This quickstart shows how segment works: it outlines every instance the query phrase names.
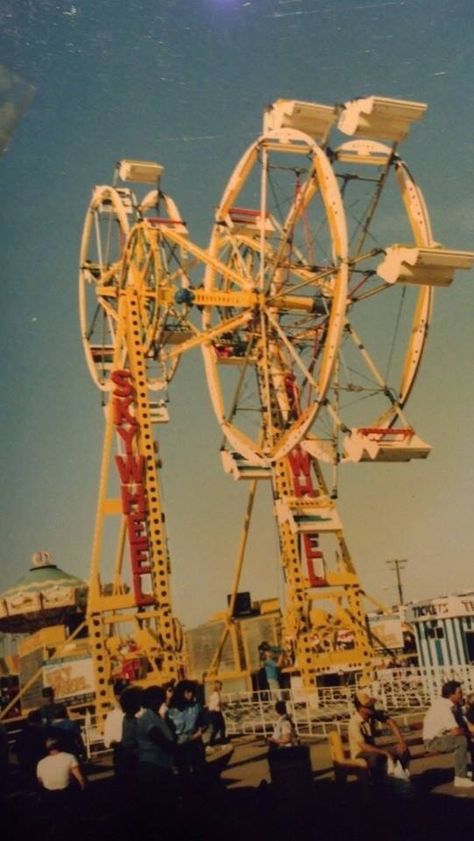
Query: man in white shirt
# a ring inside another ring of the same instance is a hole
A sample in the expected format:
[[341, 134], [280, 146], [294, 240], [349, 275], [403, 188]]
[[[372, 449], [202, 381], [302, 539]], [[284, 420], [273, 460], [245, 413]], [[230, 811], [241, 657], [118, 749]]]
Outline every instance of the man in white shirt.
[[48, 755], [39, 761], [36, 772], [38, 781], [41, 785], [43, 798], [51, 825], [51, 832], [59, 837], [67, 837], [67, 832], [77, 819], [79, 806], [76, 800], [79, 790], [84, 790], [86, 783], [77, 759], [74, 755], [65, 752], [60, 749], [59, 741], [54, 738], [50, 738], [45, 742]]
[[209, 697], [207, 706], [208, 716], [211, 732], [209, 743], [210, 747], [214, 745], [219, 741], [223, 743], [227, 742], [226, 735], [226, 728], [225, 719], [222, 710], [221, 692], [222, 690], [222, 682], [216, 679], [213, 690]]
[[461, 709], [463, 698], [461, 684], [454, 679], [445, 683], [442, 687], [441, 697], [435, 699], [426, 713], [423, 724], [423, 738], [427, 752], [433, 753], [447, 753], [453, 751], [454, 757], [454, 786], [464, 788], [474, 788], [474, 783], [468, 778], [467, 769], [468, 745], [467, 736], [461, 720], [462, 716]]
[[74, 779], [82, 790], [85, 786], [85, 780], [80, 769], [79, 762], [75, 756], [60, 750], [58, 740], [51, 738], [46, 740], [46, 747], [49, 754], [39, 761], [37, 768], [37, 778], [45, 790], [50, 792], [63, 791], [68, 788]]

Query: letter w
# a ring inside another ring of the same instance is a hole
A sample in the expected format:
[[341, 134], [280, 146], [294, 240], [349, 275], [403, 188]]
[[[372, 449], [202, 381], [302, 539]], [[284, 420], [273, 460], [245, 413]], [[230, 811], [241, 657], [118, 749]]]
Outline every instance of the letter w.
[[288, 455], [293, 475], [296, 479], [302, 472], [305, 477], [310, 477], [311, 459], [308, 453], [304, 451], [298, 446], [291, 451]]
[[142, 482], [144, 471], [144, 456], [122, 455], [116, 455], [115, 458], [116, 464], [122, 484], [127, 484], [134, 483], [138, 484]]

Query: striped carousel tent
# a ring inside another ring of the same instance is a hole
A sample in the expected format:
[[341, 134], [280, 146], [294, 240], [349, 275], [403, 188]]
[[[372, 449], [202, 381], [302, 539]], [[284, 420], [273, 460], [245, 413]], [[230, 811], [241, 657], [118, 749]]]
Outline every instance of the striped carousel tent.
[[15, 584], [0, 595], [0, 632], [11, 633], [30, 633], [50, 625], [63, 624], [74, 615], [84, 614], [87, 596], [87, 586], [84, 581], [60, 569], [53, 561], [50, 553], [42, 551], [32, 555], [32, 565], [28, 572]]

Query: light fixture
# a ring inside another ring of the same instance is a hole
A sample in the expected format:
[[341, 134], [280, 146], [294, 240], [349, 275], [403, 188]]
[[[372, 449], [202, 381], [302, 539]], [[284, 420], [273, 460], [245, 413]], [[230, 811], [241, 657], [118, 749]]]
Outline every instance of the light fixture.
[[156, 184], [159, 180], [162, 174], [164, 167], [157, 163], [146, 161], [142, 161], [125, 159], [118, 162], [118, 172], [119, 176], [122, 181], [130, 181], [140, 183]]
[[398, 142], [406, 137], [412, 124], [423, 117], [427, 109], [427, 105], [423, 103], [373, 96], [357, 99], [345, 103], [338, 122], [338, 129], [346, 135], [360, 136], [376, 140], [383, 139]]
[[337, 112], [334, 106], [323, 105], [316, 103], [302, 101], [279, 99], [267, 108], [264, 114], [264, 133], [287, 128], [301, 131], [319, 141], [325, 140], [329, 130], [335, 122]]

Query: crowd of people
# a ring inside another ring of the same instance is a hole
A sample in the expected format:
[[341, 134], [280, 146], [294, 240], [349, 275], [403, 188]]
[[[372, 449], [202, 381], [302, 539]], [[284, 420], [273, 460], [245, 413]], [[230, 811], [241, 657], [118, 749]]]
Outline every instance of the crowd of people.
[[116, 687], [116, 706], [108, 715], [105, 722], [104, 737], [105, 746], [112, 748], [115, 777], [120, 805], [122, 829], [131, 820], [136, 827], [138, 814], [143, 833], [151, 837], [155, 831], [169, 831], [180, 807], [188, 812], [201, 797], [203, 788], [211, 784], [205, 755], [214, 752], [216, 745], [227, 743], [225, 721], [221, 706], [221, 681], [215, 682], [206, 707], [199, 701], [197, 683], [187, 680], [176, 683], [169, 682], [161, 686], [151, 686], [142, 691], [136, 686]]
[[[222, 708], [222, 683], [216, 680], [204, 706], [199, 685], [189, 679], [144, 689], [128, 684], [116, 684], [115, 705], [105, 718], [104, 745], [112, 750], [114, 775], [114, 808], [117, 824], [116, 838], [138, 830], [143, 838], [173, 837], [175, 822], [200, 810], [214, 784], [208, 762], [218, 745], [227, 743], [226, 724]], [[85, 751], [79, 726], [69, 717], [65, 704], [56, 703], [51, 692], [41, 707], [30, 712], [14, 747], [23, 788], [40, 790], [46, 812], [61, 835], [61, 826], [70, 825], [81, 812], [81, 794], [88, 786], [84, 770]], [[361, 778], [372, 784], [384, 783], [390, 775], [409, 783], [410, 751], [397, 723], [378, 703], [367, 687], [356, 692], [352, 699], [348, 728], [349, 753], [352, 758], [363, 759]], [[474, 692], [464, 700], [461, 683], [451, 679], [442, 686], [441, 695], [432, 702], [423, 719], [423, 742], [427, 754], [453, 753], [454, 787], [474, 791]], [[285, 702], [279, 697], [275, 704], [276, 722], [268, 740], [271, 780], [283, 763], [306, 762], [309, 780], [311, 768], [308, 747], [300, 745], [296, 728]], [[391, 734], [391, 740], [378, 738], [382, 732]], [[469, 759], [473, 770], [469, 776]]]
[[[173, 821], [199, 801], [204, 787], [210, 788], [214, 783], [205, 754], [220, 756], [217, 746], [227, 744], [225, 719], [222, 710], [222, 682], [215, 681], [206, 706], [200, 700], [196, 682], [185, 680], [144, 689], [121, 682], [114, 685], [115, 705], [106, 717], [104, 725], [104, 746], [112, 750], [114, 776], [113, 781], [113, 798], [117, 837], [128, 836], [128, 832], [139, 830], [143, 839], [157, 837], [158, 830], [165, 837], [173, 837]], [[43, 706], [30, 711], [13, 747], [16, 756], [21, 790], [37, 798], [38, 810], [55, 837], [61, 837], [65, 830], [71, 838], [71, 827], [79, 828], [85, 809], [84, 793], [88, 788], [85, 748], [78, 722], [69, 717], [66, 705], [55, 701], [53, 691], [46, 690]], [[6, 730], [2, 730], [4, 749], [0, 756], [0, 768], [6, 781], [9, 748]]]

